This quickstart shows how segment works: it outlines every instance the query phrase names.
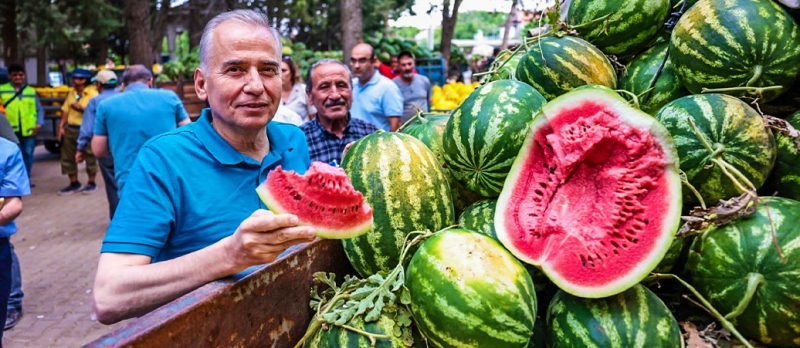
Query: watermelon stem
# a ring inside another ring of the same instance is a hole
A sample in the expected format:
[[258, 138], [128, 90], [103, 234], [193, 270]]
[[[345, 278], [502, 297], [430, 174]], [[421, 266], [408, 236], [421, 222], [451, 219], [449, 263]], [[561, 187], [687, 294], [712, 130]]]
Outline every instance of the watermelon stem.
[[761, 65], [756, 65], [754, 68], [754, 72], [753, 76], [745, 85], [745, 86], [752, 87], [753, 84], [761, 77], [763, 70], [763, 66]]
[[[420, 110], [419, 111], [402, 125], [398, 130], [398, 132], [402, 132], [408, 125], [418, 119], [421, 120], [425, 120], [425, 117], [423, 116], [423, 112], [424, 111]], [[427, 121], [422, 121], [425, 122]]]
[[760, 87], [747, 87], [749, 86], [741, 87], [713, 88], [702, 88], [700, 93], [716, 93], [739, 92], [744, 92], [755, 95], [760, 96], [765, 92], [773, 90], [778, 90], [783, 89], [783, 86], [777, 85], [776, 86]]
[[[725, 149], [721, 146], [715, 147], [717, 148], [712, 147], [705, 137], [696, 125], [693, 118], [687, 116], [687, 120], [697, 137], [706, 149], [711, 153], [710, 157], [710, 161], [718, 166], [721, 171], [743, 192], [747, 192], [757, 190], [754, 184], [737, 169], [725, 161], [721, 156]], [[742, 181], [751, 188], [746, 188], [742, 185]]]
[[680, 176], [682, 184], [689, 188], [693, 193], [698, 200], [703, 210], [707, 210], [707, 208], [703, 198], [701, 194], [696, 189], [693, 185], [690, 184], [684, 171], [681, 171]]
[[746, 348], [754, 348], [738, 331], [732, 323], [723, 316], [692, 286], [676, 275], [670, 274], [652, 273], [648, 280], [673, 279], [679, 282], [691, 292], [703, 305], [706, 310], [716, 319], [721, 323], [723, 327], [733, 334]]
[[632, 98], [631, 102], [634, 104], [632, 105], [638, 109], [641, 109], [638, 96], [635, 94], [629, 91], [622, 89], [618, 89], [620, 90], [615, 90], [615, 92], [628, 95]]
[[371, 347], [375, 347], [377, 342], [376, 341], [377, 338], [390, 338], [390, 336], [386, 335], [376, 334], [364, 331], [353, 327], [348, 325], [340, 325], [340, 327], [357, 333], [361, 335], [365, 336], [369, 339], [371, 343]]
[[725, 319], [733, 320], [742, 314], [749, 305], [755, 295], [755, 293], [759, 287], [765, 283], [765, 278], [762, 274], [758, 273], [751, 273], [753, 272], [747, 274], [747, 286], [746, 291], [742, 299], [736, 307], [729, 314], [725, 315]]

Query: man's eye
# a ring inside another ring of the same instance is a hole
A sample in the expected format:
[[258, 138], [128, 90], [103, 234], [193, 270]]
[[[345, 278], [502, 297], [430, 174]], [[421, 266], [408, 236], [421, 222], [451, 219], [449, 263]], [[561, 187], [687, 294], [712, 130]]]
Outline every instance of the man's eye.
[[241, 72], [242, 70], [241, 68], [233, 66], [234, 67], [230, 67], [225, 71], [228, 72]]

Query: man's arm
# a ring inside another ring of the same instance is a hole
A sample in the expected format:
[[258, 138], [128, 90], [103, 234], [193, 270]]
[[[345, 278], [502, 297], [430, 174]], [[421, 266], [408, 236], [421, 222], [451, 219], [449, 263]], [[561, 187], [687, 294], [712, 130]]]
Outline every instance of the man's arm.
[[399, 116], [390, 116], [392, 117], [387, 117], [387, 121], [389, 122], [390, 127], [390, 131], [393, 132], [397, 131], [400, 128], [401, 124], [401, 117]]
[[390, 126], [390, 131], [397, 131], [401, 125], [401, 117], [403, 114], [403, 107], [404, 99], [399, 89], [395, 83], [391, 83], [387, 88], [382, 100], [382, 106]]
[[95, 121], [95, 117], [97, 108], [97, 101], [93, 99], [87, 106], [80, 128], [77, 143], [76, 162], [79, 163], [83, 161], [83, 153], [86, 146], [91, 146], [91, 141], [93, 133]]
[[182, 120], [177, 123], [177, 126], [180, 127], [187, 124], [191, 123], [191, 119], [187, 118]]
[[95, 134], [91, 140], [91, 148], [95, 156], [99, 158], [105, 156], [109, 153], [108, 140], [108, 136]]
[[39, 98], [38, 95], [34, 95], [35, 99], [37, 116], [37, 121], [32, 132], [31, 136], [37, 136], [40, 129], [43, 124], [44, 126], [45, 119], [44, 117], [45, 113], [43, 107]]
[[13, 221], [21, 214], [23, 207], [22, 201], [20, 197], [5, 197], [5, 200], [1, 210], [0, 208], [0, 226], [5, 225]]
[[297, 219], [294, 215], [284, 214], [277, 215], [265, 210], [258, 210], [244, 220], [233, 234], [208, 247], [172, 260], [150, 264], [152, 258], [143, 255], [114, 253], [101, 254], [94, 286], [94, 310], [100, 323], [110, 324], [129, 318], [142, 315], [159, 307], [211, 281], [237, 273], [251, 266], [272, 262], [284, 251], [292, 245], [313, 241], [316, 235], [313, 228], [297, 226]]

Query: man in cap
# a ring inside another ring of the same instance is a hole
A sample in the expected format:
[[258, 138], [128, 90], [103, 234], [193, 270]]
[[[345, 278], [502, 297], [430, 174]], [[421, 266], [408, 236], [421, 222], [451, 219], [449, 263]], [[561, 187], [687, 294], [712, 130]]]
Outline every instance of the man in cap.
[[401, 122], [405, 123], [419, 111], [428, 112], [429, 108], [428, 104], [431, 96], [431, 84], [429, 80], [426, 76], [414, 74], [415, 66], [415, 57], [408, 51], [403, 51], [398, 54], [400, 74], [396, 77], [393, 80], [400, 90], [403, 96], [403, 113]]
[[[79, 163], [83, 162], [86, 149], [91, 150], [91, 142], [94, 130], [96, 113], [100, 102], [119, 93], [115, 89], [117, 82], [117, 76], [112, 70], [102, 70], [90, 81], [94, 82], [99, 94], [90, 100], [84, 113], [80, 129], [77, 145], [77, 151], [75, 157], [75, 161]], [[116, 180], [115, 179], [113, 158], [111, 154], [96, 158], [105, 184], [107, 200], [109, 205], [109, 217], [113, 218], [114, 213], [119, 200]]]
[[59, 128], [58, 138], [61, 142], [61, 162], [62, 174], [67, 174], [71, 184], [58, 191], [59, 195], [68, 195], [82, 191], [87, 195], [96, 192], [97, 188], [95, 180], [98, 169], [96, 158], [89, 148], [85, 148], [83, 157], [86, 162], [86, 170], [88, 177], [88, 182], [85, 189], [78, 180], [78, 167], [75, 158], [77, 151], [77, 144], [84, 113], [90, 100], [98, 94], [97, 89], [88, 83], [92, 73], [84, 69], [75, 68], [71, 78], [73, 86], [69, 91], [66, 99], [62, 107], [62, 116]]

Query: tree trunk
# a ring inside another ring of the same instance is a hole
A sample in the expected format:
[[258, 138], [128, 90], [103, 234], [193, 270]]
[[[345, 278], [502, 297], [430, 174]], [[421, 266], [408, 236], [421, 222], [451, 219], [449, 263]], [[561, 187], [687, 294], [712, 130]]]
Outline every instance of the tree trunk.
[[507, 20], [504, 25], [504, 32], [502, 42], [500, 48], [502, 51], [508, 47], [508, 43], [511, 25], [516, 19], [517, 13], [517, 6], [518, 0], [513, 0], [511, 9]]
[[206, 21], [203, 20], [205, 17], [204, 13], [208, 6], [208, 0], [189, 0], [189, 17], [188, 22], [189, 48], [190, 50], [199, 45], [204, 27]]
[[152, 51], [157, 63], [161, 63], [162, 46], [168, 22], [168, 18], [170, 10], [170, 0], [160, 0], [160, 8], [156, 16], [152, 34]]
[[349, 63], [352, 49], [360, 42], [363, 36], [363, 24], [361, 0], [341, 0], [342, 43], [343, 57], [345, 64]]
[[98, 47], [98, 54], [95, 60], [95, 65], [99, 67], [100, 66], [104, 66], [106, 63], [107, 58], [108, 60], [108, 39], [104, 38], [97, 43]]
[[12, 63], [17, 63], [24, 64], [19, 44], [16, 17], [17, 8], [15, 0], [3, 0], [5, 11], [4, 16], [4, 23], [2, 27], [3, 55], [6, 67], [7, 66]]
[[45, 45], [38, 45], [36, 49], [37, 53], [37, 86], [48, 86], [47, 71], [47, 53]]
[[453, 36], [458, 14], [458, 9], [462, 1], [463, 0], [454, 0], [453, 3], [452, 12], [450, 9], [451, 0], [444, 0], [443, 5], [441, 39], [441, 43], [440, 48], [442, 56], [444, 59], [444, 70], [445, 76], [447, 76], [450, 62], [451, 49]]
[[128, 52], [129, 50], [130, 60], [129, 64], [142, 64], [149, 68], [154, 62], [152, 48], [149, 7], [143, 5], [140, 1], [132, 0], [125, 0], [125, 20], [129, 41]]

